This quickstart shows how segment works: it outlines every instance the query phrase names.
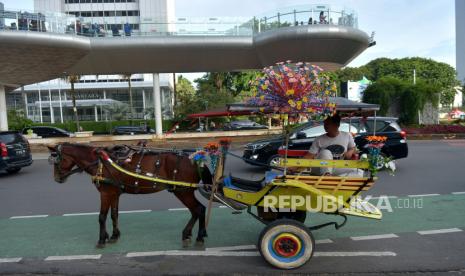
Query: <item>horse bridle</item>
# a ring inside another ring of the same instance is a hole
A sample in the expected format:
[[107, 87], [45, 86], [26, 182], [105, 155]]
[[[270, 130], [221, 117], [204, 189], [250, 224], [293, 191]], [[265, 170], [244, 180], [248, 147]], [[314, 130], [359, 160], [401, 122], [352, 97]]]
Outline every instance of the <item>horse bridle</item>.
[[60, 166], [62, 159], [62, 146], [60, 143], [56, 148], [54, 153], [53, 151], [48, 159], [49, 163], [49, 164], [57, 166], [59, 170], [60, 175], [62, 178], [66, 178], [76, 173], [80, 173], [84, 171], [90, 167], [93, 166], [97, 165], [99, 161], [99, 159], [83, 168], [76, 164], [77, 167], [71, 170], [65, 174], [61, 174], [61, 166]]

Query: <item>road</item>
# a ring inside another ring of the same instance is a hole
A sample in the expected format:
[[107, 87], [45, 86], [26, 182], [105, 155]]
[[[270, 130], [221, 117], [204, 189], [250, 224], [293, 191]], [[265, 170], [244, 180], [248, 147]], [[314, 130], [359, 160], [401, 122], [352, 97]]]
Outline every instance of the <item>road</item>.
[[[245, 214], [235, 215], [225, 208], [215, 208], [205, 248], [193, 246], [186, 251], [175, 251], [181, 249], [180, 237], [182, 228], [188, 219], [188, 213], [172, 194], [165, 192], [149, 195], [125, 195], [121, 197], [120, 210], [127, 211], [121, 215], [120, 224], [123, 235], [120, 241], [100, 250], [94, 248], [98, 233], [97, 215], [99, 204], [99, 195], [85, 174], [72, 176], [65, 184], [57, 184], [52, 179], [52, 169], [45, 160], [35, 160], [33, 165], [16, 175], [0, 175], [0, 270], [0, 274], [16, 273], [95, 274], [110, 274], [114, 275], [166, 273], [280, 273], [270, 267], [258, 256], [254, 245], [263, 226]], [[407, 159], [397, 161], [396, 177], [382, 173], [378, 182], [367, 194], [377, 197], [382, 195], [391, 196], [388, 201], [394, 211], [385, 213], [382, 221], [351, 218], [345, 227], [339, 230], [327, 228], [313, 232], [317, 243], [317, 255], [305, 266], [292, 272], [305, 273], [356, 273], [405, 272], [418, 273], [425, 272], [440, 273], [452, 270], [459, 274], [465, 272], [465, 217], [462, 213], [465, 208], [465, 171], [463, 167], [465, 156], [465, 140], [442, 140], [438, 141], [409, 141], [410, 155]], [[229, 158], [226, 165], [226, 173], [249, 179], [258, 179], [263, 176], [263, 170], [246, 164], [241, 160]], [[315, 224], [329, 220], [328, 216], [311, 214], [307, 224]], [[59, 260], [72, 258], [78, 260]]]

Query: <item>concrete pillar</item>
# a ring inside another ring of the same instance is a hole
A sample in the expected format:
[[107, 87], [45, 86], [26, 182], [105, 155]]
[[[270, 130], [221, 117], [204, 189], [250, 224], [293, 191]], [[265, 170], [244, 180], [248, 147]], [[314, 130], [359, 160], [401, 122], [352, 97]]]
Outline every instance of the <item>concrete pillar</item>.
[[162, 135], [162, 117], [161, 104], [160, 83], [159, 74], [154, 72], [153, 77], [153, 96], [154, 100], [155, 116], [155, 125], [156, 135]]
[[64, 122], [63, 117], [63, 110], [62, 101], [61, 92], [61, 88], [60, 86], [58, 91], [59, 93], [59, 104], [60, 116], [60, 120], [62, 124]]
[[53, 124], [55, 123], [54, 112], [52, 102], [52, 96], [50, 86], [50, 81], [49, 84], [49, 105], [50, 111], [51, 123]]
[[94, 105], [94, 110], [95, 118], [95, 122], [98, 122], [98, 110], [97, 105]]
[[0, 131], [7, 131], [8, 129], [7, 111], [6, 100], [6, 94], [5, 87], [2, 85], [0, 85]]
[[43, 123], [42, 105], [41, 95], [41, 91], [39, 86], [38, 92], [39, 98], [39, 111], [40, 123]]

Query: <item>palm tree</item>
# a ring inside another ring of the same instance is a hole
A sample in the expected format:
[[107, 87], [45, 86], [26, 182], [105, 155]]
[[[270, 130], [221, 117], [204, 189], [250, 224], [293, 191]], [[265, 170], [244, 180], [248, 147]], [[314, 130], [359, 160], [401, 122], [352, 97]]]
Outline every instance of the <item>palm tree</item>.
[[71, 84], [71, 90], [70, 90], [72, 98], [73, 109], [76, 125], [76, 131], [80, 131], [80, 128], [78, 115], [76, 103], [76, 98], [75, 93], [74, 84], [80, 80], [81, 76], [79, 75], [69, 75], [65, 77], [64, 76], [64, 80], [69, 83]]
[[123, 79], [125, 79], [128, 83], [129, 102], [130, 119], [130, 123], [132, 126], [133, 121], [132, 121], [134, 117], [134, 109], [133, 104], [132, 89], [131, 78], [132, 74], [124, 74], [122, 75], [121, 75]]

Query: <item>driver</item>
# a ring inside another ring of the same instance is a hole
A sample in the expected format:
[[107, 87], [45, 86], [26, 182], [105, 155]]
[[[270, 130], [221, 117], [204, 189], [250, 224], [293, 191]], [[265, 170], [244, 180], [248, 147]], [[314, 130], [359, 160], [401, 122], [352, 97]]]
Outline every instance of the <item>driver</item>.
[[[313, 142], [305, 158], [312, 159], [323, 159], [327, 160], [340, 159], [351, 159], [355, 152], [356, 146], [352, 134], [348, 132], [339, 131], [339, 129], [341, 118], [337, 113], [331, 117], [329, 117], [324, 120], [324, 128], [326, 133], [316, 138]], [[354, 169], [312, 168], [312, 174], [321, 175], [349, 175], [358, 174], [358, 170]], [[337, 148], [338, 145], [340, 149], [340, 154], [331, 151], [327, 148]]]

